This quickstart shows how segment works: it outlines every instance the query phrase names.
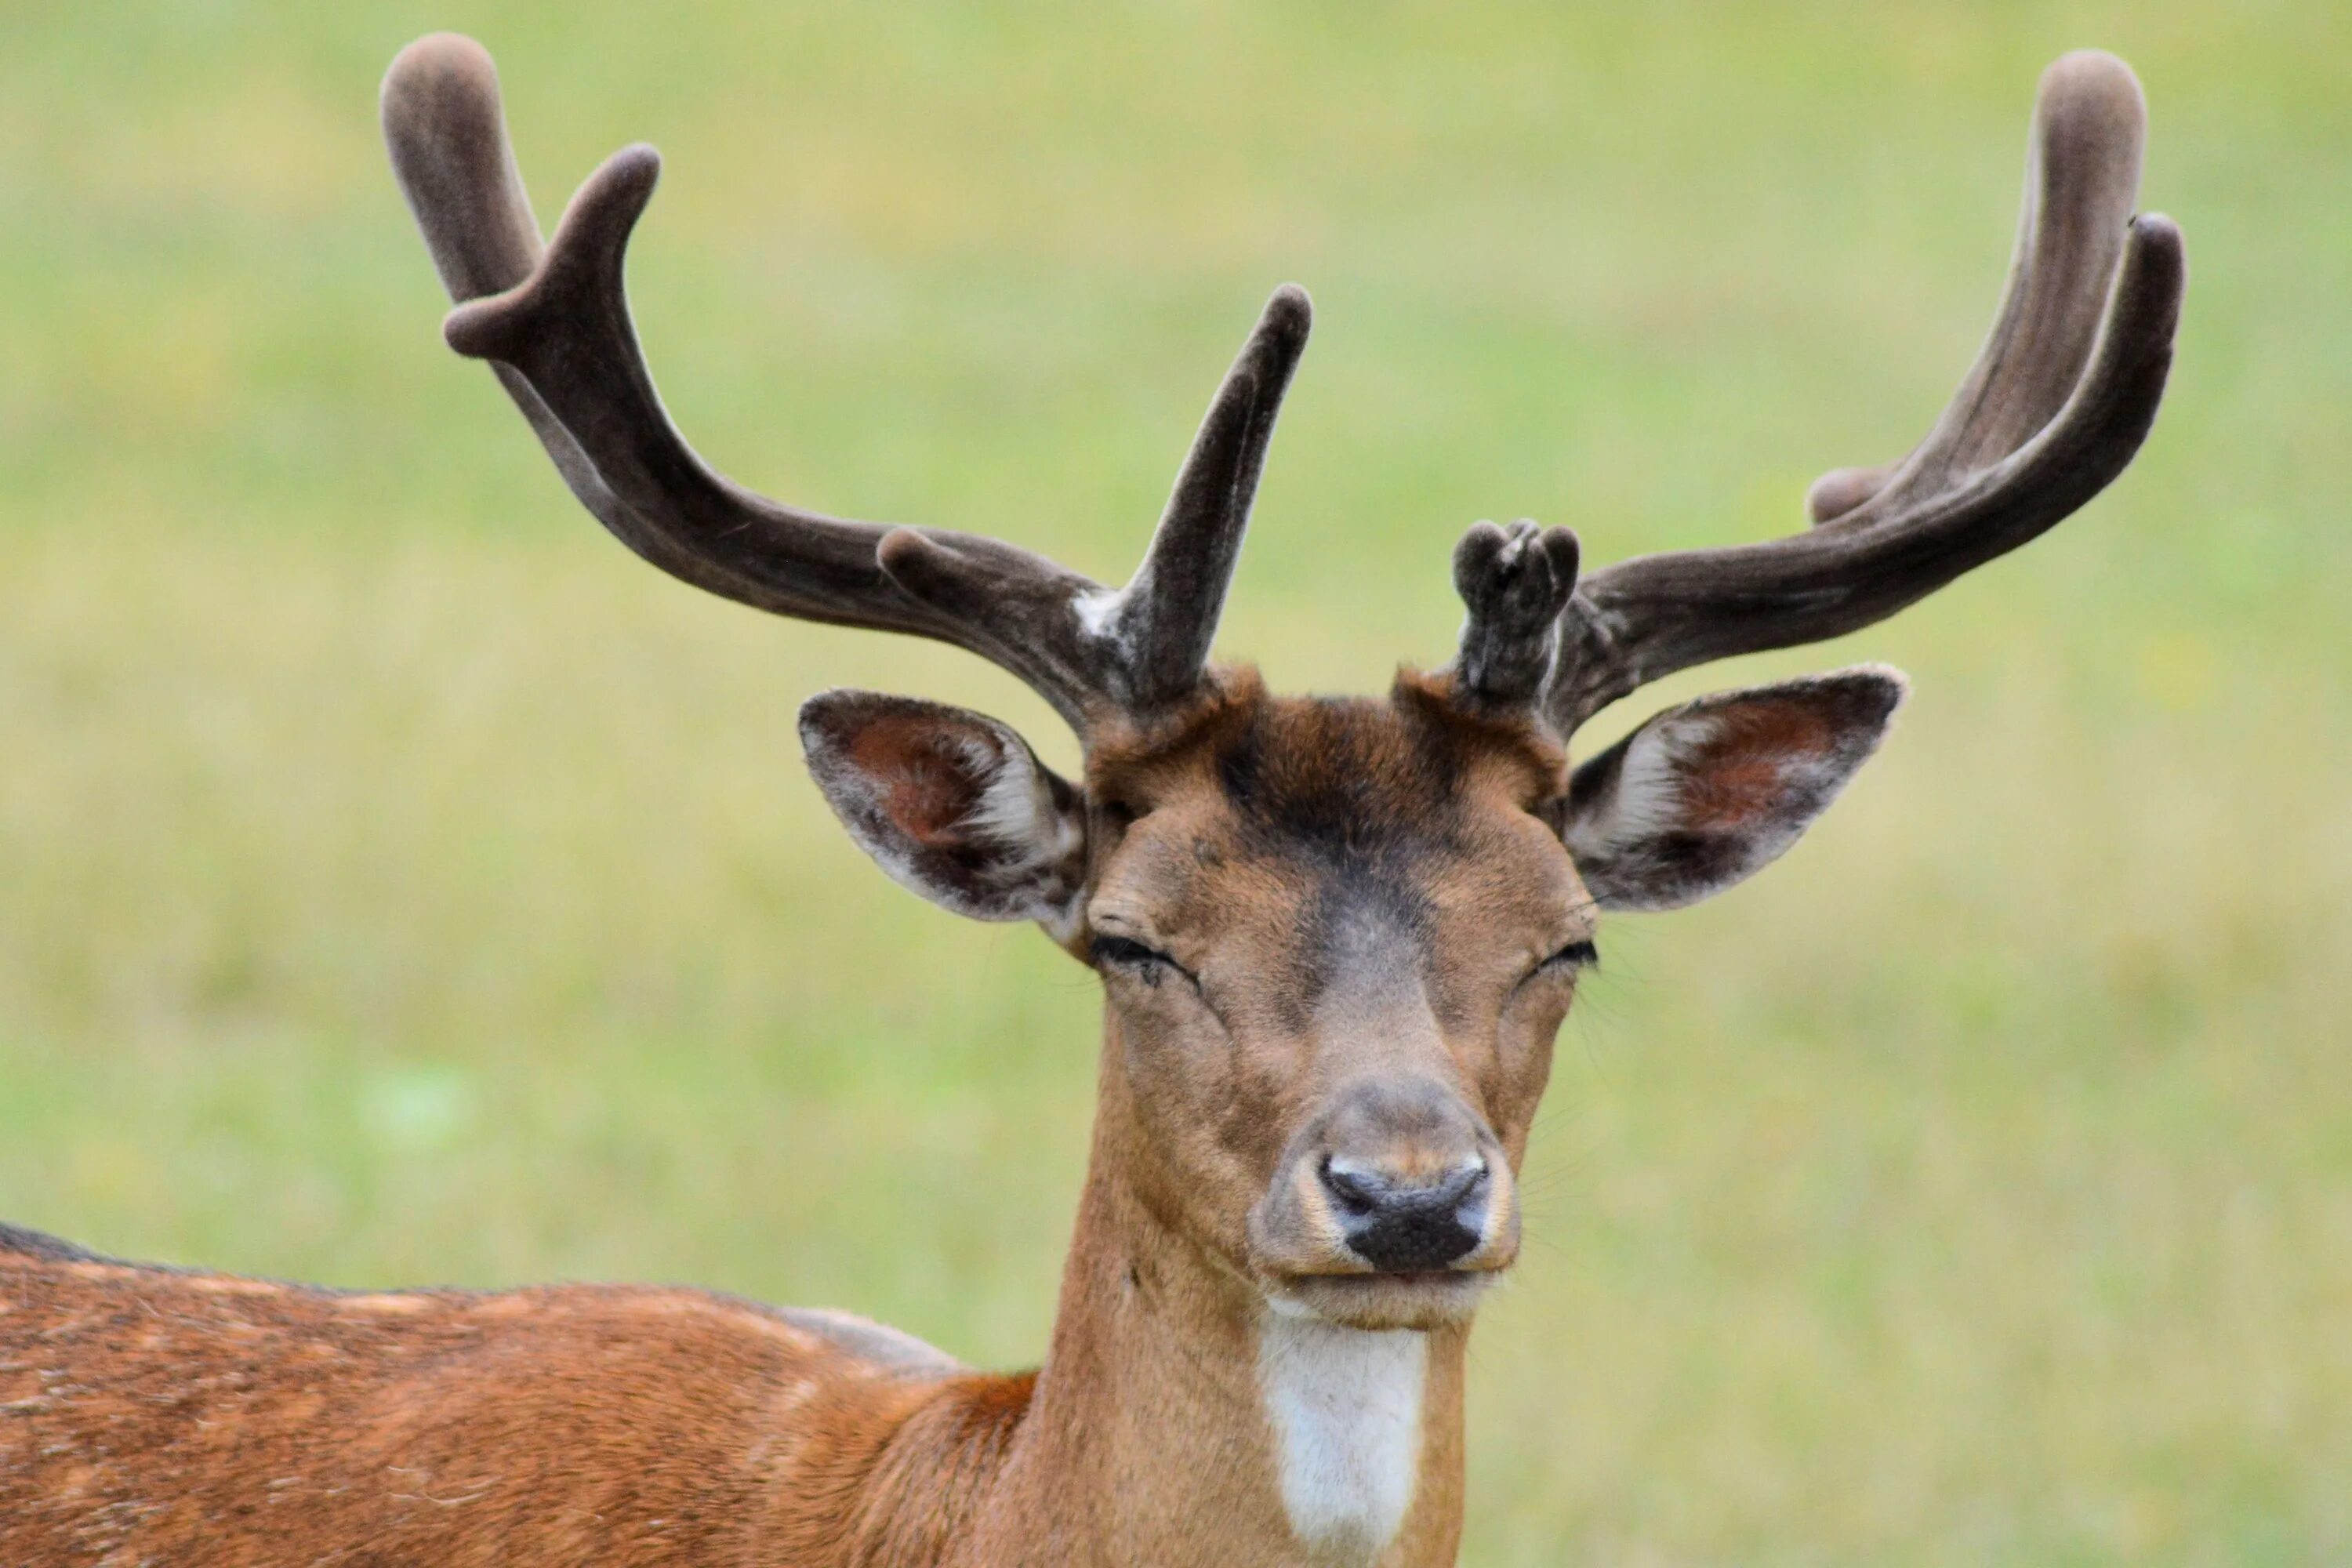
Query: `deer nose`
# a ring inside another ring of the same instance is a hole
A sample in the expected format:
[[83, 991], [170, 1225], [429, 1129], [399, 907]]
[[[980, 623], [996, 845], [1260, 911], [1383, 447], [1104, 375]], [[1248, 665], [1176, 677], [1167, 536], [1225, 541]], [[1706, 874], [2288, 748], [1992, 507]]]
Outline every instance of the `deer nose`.
[[1475, 1250], [1484, 1237], [1490, 1180], [1485, 1156], [1474, 1152], [1428, 1178], [1419, 1180], [1373, 1162], [1327, 1156], [1320, 1168], [1321, 1179], [1349, 1248], [1382, 1272], [1418, 1272], [1445, 1268]]

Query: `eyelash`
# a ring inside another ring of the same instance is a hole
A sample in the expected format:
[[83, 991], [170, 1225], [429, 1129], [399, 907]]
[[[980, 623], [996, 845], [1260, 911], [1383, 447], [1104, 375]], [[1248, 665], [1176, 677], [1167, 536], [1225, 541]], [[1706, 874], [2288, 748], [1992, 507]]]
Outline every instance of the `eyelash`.
[[1190, 973], [1169, 955], [1133, 940], [1117, 936], [1097, 936], [1091, 945], [1091, 955], [1096, 964], [1132, 969], [1148, 986], [1158, 986], [1162, 967], [1191, 979]]
[[[1097, 936], [1091, 944], [1091, 956], [1096, 964], [1134, 969], [1148, 986], [1159, 984], [1159, 971], [1163, 967], [1190, 978], [1190, 973], [1170, 955], [1129, 938], [1115, 936]], [[1537, 966], [1538, 971], [1597, 968], [1600, 961], [1596, 945], [1588, 939], [1570, 943], [1545, 959]]]
[[1582, 940], [1568, 944], [1544, 960], [1537, 967], [1540, 970], [1598, 968], [1600, 957], [1594, 942], [1590, 940]]

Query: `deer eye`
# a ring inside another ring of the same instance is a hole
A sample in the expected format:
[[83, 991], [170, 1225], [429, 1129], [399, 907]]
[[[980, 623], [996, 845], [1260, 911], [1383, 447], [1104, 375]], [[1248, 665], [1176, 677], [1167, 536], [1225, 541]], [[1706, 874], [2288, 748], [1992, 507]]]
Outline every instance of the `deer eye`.
[[1125, 969], [1136, 973], [1147, 985], [1157, 986], [1164, 970], [1190, 975], [1171, 955], [1129, 938], [1105, 935], [1096, 937], [1091, 947], [1091, 956], [1097, 965]]
[[1600, 961], [1597, 948], [1592, 941], [1586, 939], [1569, 943], [1548, 957], [1538, 967], [1538, 971], [1564, 971], [1597, 967]]

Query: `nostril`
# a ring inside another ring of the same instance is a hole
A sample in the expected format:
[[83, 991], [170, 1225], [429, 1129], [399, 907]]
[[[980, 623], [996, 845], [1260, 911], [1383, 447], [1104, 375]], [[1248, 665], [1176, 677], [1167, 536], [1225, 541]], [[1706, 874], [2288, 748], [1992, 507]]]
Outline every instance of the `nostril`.
[[1324, 1156], [1318, 1172], [1327, 1190], [1347, 1215], [1359, 1217], [1387, 1208], [1434, 1209], [1468, 1203], [1485, 1189], [1490, 1172], [1486, 1156], [1474, 1152], [1428, 1183], [1399, 1182], [1379, 1169], [1342, 1157]]
[[1449, 1173], [1433, 1194], [1433, 1201], [1449, 1205], [1465, 1203], [1482, 1192], [1489, 1177], [1488, 1163], [1483, 1155], [1472, 1155]]
[[1328, 1156], [1321, 1162], [1319, 1172], [1324, 1185], [1344, 1212], [1352, 1217], [1369, 1215], [1380, 1207], [1387, 1193], [1387, 1184], [1371, 1172]]

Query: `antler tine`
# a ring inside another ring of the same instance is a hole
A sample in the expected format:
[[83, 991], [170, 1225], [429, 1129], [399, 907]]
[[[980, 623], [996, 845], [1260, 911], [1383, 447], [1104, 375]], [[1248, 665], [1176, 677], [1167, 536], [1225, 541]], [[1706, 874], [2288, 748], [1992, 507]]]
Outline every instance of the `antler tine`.
[[1302, 291], [1279, 290], [1213, 408], [1141, 572], [1119, 594], [1020, 547], [970, 533], [853, 521], [784, 506], [741, 488], [709, 468], [670, 423], [646, 370], [627, 309], [624, 276], [626, 243], [658, 179], [658, 154], [640, 144], [615, 153], [583, 184], [543, 248], [505, 134], [492, 62], [472, 40], [439, 34], [404, 49], [385, 77], [383, 120], [395, 170], [455, 300], [444, 334], [457, 353], [491, 361], [579, 500], [631, 549], [685, 581], [757, 607], [798, 618], [930, 637], [982, 655], [1028, 682], [1076, 728], [1176, 701], [1198, 684], [1281, 393], [1305, 338], [1308, 310]]
[[[546, 255], [504, 126], [494, 66], [487, 53], [470, 39], [445, 34], [425, 37], [403, 51], [387, 73], [383, 92], [383, 121], [394, 169], [446, 289], [460, 306], [523, 287], [541, 270]], [[577, 499], [631, 548], [686, 580], [731, 597], [745, 598], [753, 589], [698, 554], [682, 550], [614, 492], [595, 464], [517, 365], [494, 363], [493, 368], [531, 425]], [[655, 162], [649, 149], [632, 149], [590, 182], [607, 193], [635, 174], [648, 191]]]
[[2038, 93], [2017, 239], [2000, 309], [1985, 345], [1937, 423], [1905, 462], [1878, 468], [1833, 470], [1809, 491], [1808, 509], [1815, 523], [1832, 520], [1879, 494], [1933, 491], [1951, 476], [1998, 460], [2040, 430], [2065, 402], [2089, 359], [2130, 220], [2143, 161], [2147, 106], [2138, 82], [2125, 63], [2110, 54], [2084, 49], [2063, 57], [2045, 70]]
[[[544, 247], [505, 132], [494, 67], [480, 47], [457, 35], [438, 34], [420, 39], [403, 51], [387, 73], [381, 94], [383, 123], [394, 170], [445, 287], [457, 302], [498, 293], [522, 282], [538, 267]], [[521, 375], [507, 366], [492, 366], [578, 500], [613, 531], [625, 536], [635, 523]]]
[[2019, 238], [2004, 301], [1986, 346], [1946, 412], [1907, 459], [1886, 469], [1838, 469], [1814, 484], [1808, 504], [1818, 524], [1810, 533], [1750, 545], [1639, 557], [1593, 574], [1570, 602], [1546, 706], [1554, 728], [1566, 734], [1607, 703], [1673, 671], [1715, 659], [1838, 637], [1891, 615], [1972, 569], [2035, 538], [2084, 505], [2127, 466], [2152, 425], [2165, 385], [2187, 273], [2180, 234], [2167, 217], [2132, 215], [2146, 111], [2137, 82], [2120, 59], [2089, 51], [2065, 56], [2042, 77]]
[[[1176, 702], [1196, 688], [1202, 673], [1246, 527], [1258, 479], [1280, 404], [1311, 326], [1311, 305], [1303, 289], [1286, 284], [1276, 290], [1213, 401], [1179, 476], [1143, 562], [1125, 586], [1115, 592], [1090, 585], [1071, 601], [1087, 648], [1108, 652], [1104, 679], [1108, 698], [1122, 711], [1147, 711]], [[883, 565], [902, 586], [959, 615], [979, 615], [996, 588], [990, 576], [934, 531], [901, 529], [882, 544]]]
[[1285, 393], [1311, 330], [1311, 304], [1304, 289], [1286, 284], [1275, 292], [1213, 400], [1180, 473], [1143, 562], [1126, 587], [1114, 597], [1080, 605], [1113, 642], [1127, 649], [1132, 700], [1147, 707], [1171, 700], [1192, 689], [1204, 667], [1246, 529], [1267, 448]]
[[1574, 590], [1580, 558], [1578, 537], [1565, 526], [1541, 530], [1530, 520], [1519, 520], [1506, 529], [1484, 521], [1473, 525], [1455, 547], [1453, 566], [1454, 584], [1467, 609], [1454, 669], [1457, 690], [1477, 706], [1496, 709], [1523, 708], [1536, 701], [1555, 658], [1561, 616]]

